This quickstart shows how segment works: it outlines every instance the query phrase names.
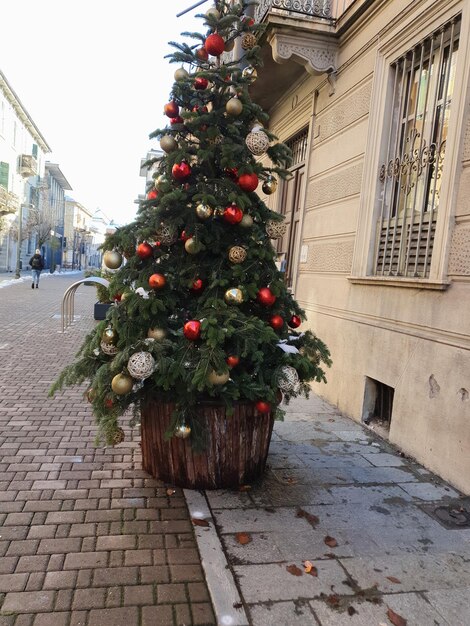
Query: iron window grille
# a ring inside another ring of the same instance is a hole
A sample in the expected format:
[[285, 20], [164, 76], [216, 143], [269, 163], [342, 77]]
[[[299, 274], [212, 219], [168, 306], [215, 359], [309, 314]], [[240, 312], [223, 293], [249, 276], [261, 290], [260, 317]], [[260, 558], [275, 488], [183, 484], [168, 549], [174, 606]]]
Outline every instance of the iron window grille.
[[374, 266], [374, 275], [425, 278], [429, 276], [438, 211], [454, 83], [460, 28], [460, 17], [458, 15], [391, 64], [392, 99], [390, 108], [385, 158], [379, 169], [380, 193], [377, 210], [378, 214]]

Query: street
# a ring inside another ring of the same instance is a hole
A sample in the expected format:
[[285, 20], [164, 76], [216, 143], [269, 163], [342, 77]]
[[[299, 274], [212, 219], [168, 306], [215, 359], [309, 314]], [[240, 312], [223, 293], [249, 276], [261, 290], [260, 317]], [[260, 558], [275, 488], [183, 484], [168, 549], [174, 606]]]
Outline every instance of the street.
[[64, 290], [80, 276], [42, 276], [39, 289], [31, 290], [29, 280], [0, 289], [0, 301], [2, 374], [0, 380], [0, 481], [0, 626], [115, 626], [193, 624], [215, 624], [184, 499], [180, 490], [168, 489], [141, 471], [137, 433], [124, 426], [127, 440], [114, 448], [94, 448], [95, 429], [89, 404], [83, 398], [81, 388], [69, 388], [52, 399], [47, 397], [49, 387], [63, 366], [70, 362], [84, 336], [95, 323], [92, 317], [96, 296], [94, 287], [82, 286], [75, 297], [76, 325], [65, 334], [61, 335], [60, 304]]
[[125, 441], [114, 448], [94, 447], [95, 425], [81, 388], [69, 388], [52, 399], [46, 396], [51, 383], [76, 352], [82, 338], [93, 326], [94, 287], [82, 285], [75, 296], [76, 324], [61, 335], [60, 305], [63, 292], [79, 274], [42, 277], [39, 289], [31, 290], [29, 280], [0, 289], [2, 375], [0, 379], [0, 557], [0, 626], [170, 626], [223, 624], [237, 626], [468, 626], [470, 622], [470, 524], [465, 515], [468, 498], [367, 430], [316, 396], [292, 402], [284, 422], [276, 422], [264, 481], [239, 491], [185, 492], [154, 480], [140, 469], [139, 432], [124, 423]]

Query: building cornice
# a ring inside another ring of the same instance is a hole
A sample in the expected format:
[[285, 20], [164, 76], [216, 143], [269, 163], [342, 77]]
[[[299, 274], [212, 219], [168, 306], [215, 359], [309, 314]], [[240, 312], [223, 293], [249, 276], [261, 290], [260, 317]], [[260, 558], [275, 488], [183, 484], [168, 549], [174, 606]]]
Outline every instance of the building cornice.
[[41, 133], [26, 109], [21, 102], [19, 98], [7, 80], [4, 74], [0, 71], [0, 88], [3, 92], [7, 100], [12, 106], [19, 118], [31, 134], [44, 153], [50, 153], [52, 150]]

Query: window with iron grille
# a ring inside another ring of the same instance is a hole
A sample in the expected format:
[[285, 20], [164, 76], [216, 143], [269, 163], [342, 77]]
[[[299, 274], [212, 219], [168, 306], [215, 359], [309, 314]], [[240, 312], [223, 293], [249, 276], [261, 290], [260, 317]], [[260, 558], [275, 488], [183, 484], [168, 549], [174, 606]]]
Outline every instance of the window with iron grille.
[[386, 135], [385, 158], [379, 169], [380, 192], [377, 209], [376, 240], [374, 267], [374, 275], [428, 278], [430, 270], [436, 225], [439, 213], [440, 192], [445, 159], [446, 142], [452, 103], [460, 29], [460, 17], [458, 16], [427, 37], [391, 65], [391, 90], [392, 96]]
[[307, 151], [308, 141], [308, 127], [307, 127], [295, 135], [285, 142], [288, 147], [292, 153], [292, 160], [291, 167], [296, 166], [305, 161]]

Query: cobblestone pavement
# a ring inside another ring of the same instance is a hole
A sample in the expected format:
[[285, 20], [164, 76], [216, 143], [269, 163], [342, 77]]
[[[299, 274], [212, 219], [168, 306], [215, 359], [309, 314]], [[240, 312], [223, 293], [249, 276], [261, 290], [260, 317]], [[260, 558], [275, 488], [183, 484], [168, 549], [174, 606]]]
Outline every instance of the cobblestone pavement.
[[126, 441], [114, 448], [95, 448], [93, 444], [95, 431], [90, 409], [79, 388], [69, 388], [52, 399], [47, 397], [48, 388], [62, 367], [70, 361], [81, 340], [94, 324], [91, 314], [96, 292], [90, 286], [81, 287], [75, 297], [77, 322], [67, 334], [60, 334], [60, 304], [63, 291], [79, 277], [64, 275], [41, 280], [39, 289], [32, 290], [28, 281], [0, 289], [0, 358], [0, 626], [108, 626], [209, 625], [215, 622], [186, 505], [181, 491], [177, 489], [172, 493], [141, 470], [137, 432], [125, 427]]
[[298, 399], [288, 408], [286, 421], [276, 423], [268, 457], [268, 470], [260, 483], [241, 493], [222, 491], [205, 492], [210, 512], [222, 542], [229, 565], [238, 585], [247, 617], [245, 623], [257, 626], [470, 626], [470, 527], [447, 529], [425, 510], [451, 506], [451, 520], [465, 521], [460, 509], [470, 510], [470, 498], [463, 498], [457, 491], [360, 425], [341, 415], [338, 410], [314, 395], [310, 400]]

